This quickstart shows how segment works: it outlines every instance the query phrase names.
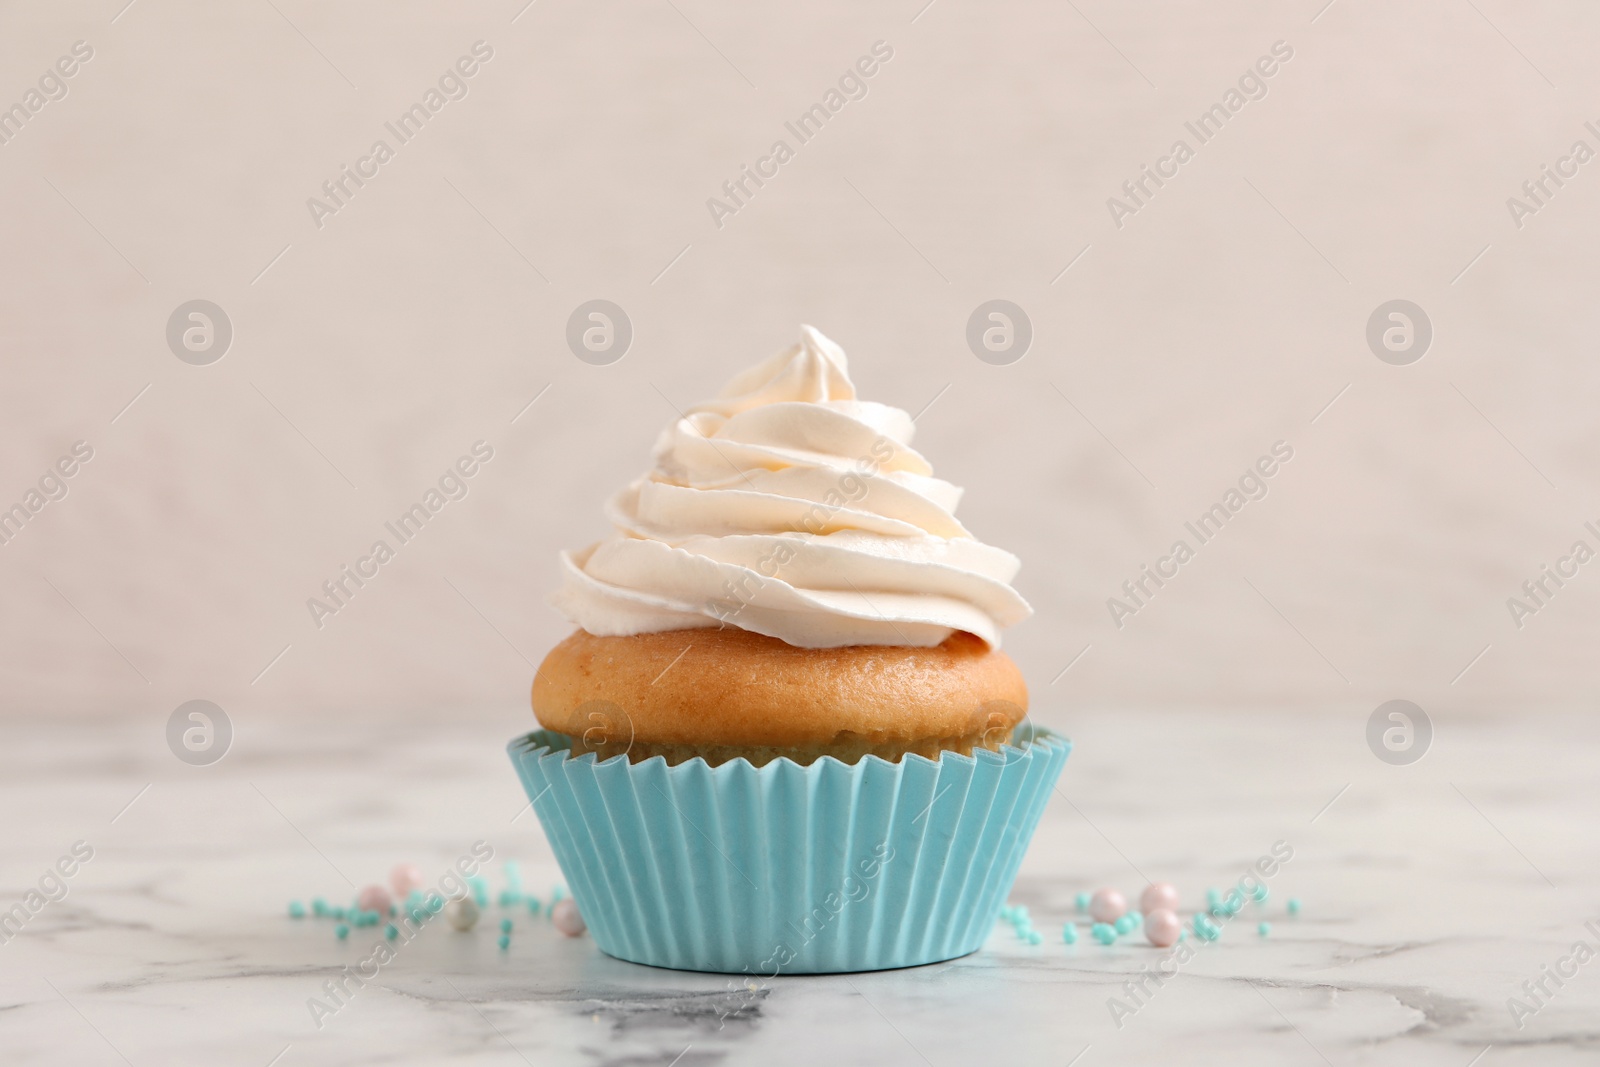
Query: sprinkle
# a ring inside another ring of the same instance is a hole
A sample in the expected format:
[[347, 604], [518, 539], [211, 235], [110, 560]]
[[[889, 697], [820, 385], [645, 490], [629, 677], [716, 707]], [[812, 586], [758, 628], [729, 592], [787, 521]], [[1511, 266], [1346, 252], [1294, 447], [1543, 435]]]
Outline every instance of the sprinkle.
[[1142, 925], [1144, 920], [1144, 916], [1142, 912], [1135, 910], [1128, 913], [1136, 925]]
[[1297, 898], [1290, 898], [1287, 903], [1287, 910], [1289, 915], [1294, 916], [1299, 914], [1301, 909], [1301, 901]]
[[1168, 882], [1150, 883], [1141, 894], [1139, 899], [1140, 911], [1147, 913], [1159, 910], [1168, 910], [1176, 913], [1179, 908], [1180, 896], [1175, 886]]
[[1207, 904], [1215, 908], [1221, 901], [1221, 893], [1214, 887], [1208, 887], [1206, 891]]
[[1091, 899], [1091, 894], [1087, 892], [1080, 892], [1076, 894], [1075, 901], [1076, 908], [1080, 912], [1087, 912]]
[[1079, 934], [1076, 924], [1068, 921], [1063, 928], [1063, 939], [1066, 944], [1076, 944], [1079, 939]]
[[473, 877], [468, 879], [474, 901], [480, 908], [488, 906], [489, 901], [487, 880], [481, 877]]
[[340, 922], [335, 928], [336, 936], [341, 940], [346, 939], [350, 932], [350, 928], [347, 924]]
[[297, 919], [306, 917], [306, 910], [304, 905], [299, 901], [291, 901], [288, 908], [289, 916]]
[[1115, 930], [1110, 924], [1097, 922], [1092, 925], [1091, 934], [1101, 945], [1111, 945], [1116, 939], [1117, 935]]
[[1269, 895], [1269, 889], [1265, 883], [1257, 883], [1251, 894], [1255, 902], [1262, 903], [1266, 901]]
[[525, 898], [529, 913], [535, 915], [540, 914], [541, 906], [537, 897], [529, 895]]
[[1114, 922], [1129, 910], [1126, 899], [1118, 890], [1108, 887], [1097, 890], [1093, 895], [1090, 904], [1090, 914], [1096, 921], [1108, 923]]
[[501, 950], [506, 950], [509, 948], [510, 940], [510, 936], [507, 934], [502, 934], [498, 939], [498, 945]]
[[314, 916], [321, 917], [328, 915], [328, 905], [325, 899], [318, 897], [313, 899], [312, 904], [312, 909]]
[[329, 909], [328, 914], [335, 919], [342, 920], [347, 918], [347, 908], [337, 906]]
[[1271, 928], [1271, 923], [1263, 921], [1258, 924], [1257, 930], [1259, 935], [1264, 938], [1269, 935]]
[[1042, 943], [1043, 939], [1043, 935], [1036, 930], [1031, 929], [1027, 932], [1026, 939], [1030, 945], [1038, 945]]
[[389, 940], [393, 940], [397, 939], [399, 931], [393, 923], [388, 923], [385, 929], [385, 937]]
[[446, 911], [446, 918], [450, 925], [457, 931], [466, 931], [472, 929], [479, 919], [480, 915], [480, 910], [471, 896], [464, 896], [452, 900]]
[[401, 862], [391, 869], [389, 883], [397, 897], [403, 898], [424, 884], [425, 879], [421, 869], [414, 864]]
[[550, 910], [550, 918], [557, 930], [569, 937], [579, 937], [585, 932], [586, 927], [575, 901], [565, 898], [553, 905]]
[[503, 908], [513, 906], [521, 902], [521, 895], [518, 891], [511, 889], [502, 890], [498, 897], [498, 905]]
[[1177, 942], [1182, 925], [1176, 913], [1168, 909], [1153, 910], [1143, 923], [1146, 939], [1153, 945], [1159, 948], [1169, 947]]
[[511, 919], [506, 918], [501, 921], [500, 926], [501, 932], [509, 934], [513, 928], [513, 923]]
[[1115, 921], [1113, 928], [1118, 935], [1126, 935], [1135, 929], [1137, 925], [1131, 914], [1124, 914]]
[[364, 910], [383, 913], [387, 914], [392, 906], [392, 898], [389, 892], [385, 887], [374, 884], [362, 888], [358, 895], [358, 906]]

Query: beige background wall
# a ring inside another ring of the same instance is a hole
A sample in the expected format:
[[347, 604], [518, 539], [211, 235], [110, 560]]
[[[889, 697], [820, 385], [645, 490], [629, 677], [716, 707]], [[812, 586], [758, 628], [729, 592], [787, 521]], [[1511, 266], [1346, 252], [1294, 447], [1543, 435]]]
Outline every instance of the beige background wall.
[[[95, 54], [0, 152], [0, 505], [13, 503], [78, 439], [95, 455], [0, 554], [0, 700], [8, 710], [113, 711], [161, 720], [184, 699], [214, 699], [246, 730], [253, 715], [522, 702], [533, 665], [566, 627], [546, 605], [557, 549], [599, 536], [601, 498], [643, 468], [654, 434], [674, 413], [813, 323], [845, 345], [864, 396], [920, 410], [918, 443], [942, 476], [969, 487], [962, 514], [975, 533], [1018, 552], [1036, 617], [1007, 635], [1048, 720], [1084, 705], [1370, 707], [1405, 696], [1441, 715], [1595, 699], [1600, 561], [1591, 563], [1519, 631], [1505, 601], [1599, 520], [1595, 294], [1600, 161], [1589, 163], [1519, 230], [1505, 202], [1600, 120], [1599, 9], [1583, 3], [1261, 3], [893, 4], [533, 3], [195, 3], [108, 0], [0, 9], [0, 104], [17, 100], [79, 39]], [[479, 438], [496, 450], [469, 490], [319, 631], [304, 603]], [[1295, 458], [1145, 609], [1117, 630], [1104, 602], [1279, 439]], [[854, 101], [719, 230], [704, 203], [880, 39], [895, 53]], [[1294, 57], [1138, 214], [1115, 227], [1105, 202], [1281, 39]], [[320, 230], [305, 204], [480, 39], [494, 58]], [[597, 296], [623, 305], [636, 331], [631, 351], [612, 367], [580, 363], [562, 340], [568, 313]], [[1020, 363], [990, 367], [966, 349], [967, 315], [994, 296], [1023, 306], [1036, 336]], [[233, 321], [231, 350], [209, 367], [180, 363], [163, 337], [169, 314], [195, 297], [217, 302]], [[1421, 362], [1391, 367], [1366, 348], [1368, 314], [1394, 297], [1421, 304], [1436, 334]]]

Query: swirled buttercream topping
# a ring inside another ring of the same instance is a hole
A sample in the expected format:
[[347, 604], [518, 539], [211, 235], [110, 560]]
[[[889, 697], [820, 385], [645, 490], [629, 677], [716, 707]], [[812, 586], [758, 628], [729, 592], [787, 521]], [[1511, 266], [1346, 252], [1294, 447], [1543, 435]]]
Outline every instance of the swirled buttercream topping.
[[654, 448], [654, 469], [616, 494], [605, 507], [616, 533], [586, 549], [562, 553], [563, 585], [551, 602], [583, 630], [602, 636], [731, 625], [811, 649], [861, 644], [935, 646], [960, 629], [998, 647], [1000, 630], [1031, 615], [1031, 609], [1009, 584], [1020, 566], [1016, 556], [976, 540], [954, 516], [962, 490], [933, 476], [929, 463], [910, 447], [914, 426], [906, 411], [856, 398], [843, 349], [810, 326], [802, 326], [799, 344], [733, 379], [717, 398], [692, 408], [660, 435]]

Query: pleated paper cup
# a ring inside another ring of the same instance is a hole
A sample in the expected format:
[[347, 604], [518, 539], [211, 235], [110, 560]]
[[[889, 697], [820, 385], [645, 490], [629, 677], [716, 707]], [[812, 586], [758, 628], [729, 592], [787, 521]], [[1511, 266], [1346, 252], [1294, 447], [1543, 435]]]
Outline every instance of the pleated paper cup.
[[625, 757], [572, 756], [566, 736], [538, 730], [507, 746], [589, 930], [603, 952], [623, 960], [675, 969], [760, 975], [865, 971], [944, 961], [976, 951], [989, 934], [1070, 749], [1071, 741], [1041, 728], [1023, 726], [1011, 746], [967, 756], [946, 752], [937, 761], [910, 754], [895, 764], [870, 755], [851, 765], [826, 757], [806, 767], [781, 758], [758, 768], [740, 758], [712, 768], [699, 758], [671, 767], [659, 756], [632, 765]]

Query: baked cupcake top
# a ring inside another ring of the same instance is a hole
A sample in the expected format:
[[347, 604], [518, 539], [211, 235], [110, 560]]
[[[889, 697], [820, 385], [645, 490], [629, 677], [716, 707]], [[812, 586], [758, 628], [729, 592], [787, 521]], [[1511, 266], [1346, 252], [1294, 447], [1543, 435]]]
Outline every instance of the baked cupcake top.
[[584, 550], [562, 553], [563, 586], [550, 598], [578, 627], [600, 637], [730, 625], [805, 648], [875, 645], [937, 646], [955, 631], [966, 631], [997, 648], [1001, 629], [1027, 617], [1032, 611], [1009, 584], [1020, 566], [1016, 556], [975, 539], [954, 516], [962, 490], [934, 476], [928, 462], [910, 447], [914, 421], [901, 409], [856, 398], [843, 349], [810, 326], [802, 326], [799, 344], [732, 379], [716, 398], [690, 409], [658, 437], [652, 470], [614, 495], [605, 507], [616, 533]]

